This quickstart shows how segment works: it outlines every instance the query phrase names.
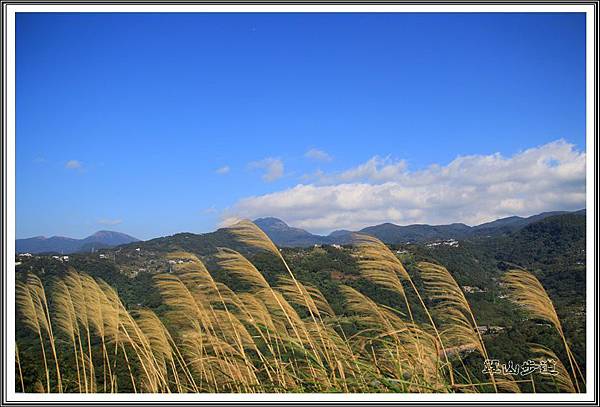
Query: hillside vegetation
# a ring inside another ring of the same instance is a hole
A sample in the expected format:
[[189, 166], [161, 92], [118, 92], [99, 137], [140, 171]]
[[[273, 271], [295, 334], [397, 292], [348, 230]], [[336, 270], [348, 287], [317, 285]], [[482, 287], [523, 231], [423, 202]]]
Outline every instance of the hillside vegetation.
[[[405, 244], [388, 246], [367, 235], [354, 235], [352, 246], [278, 249], [260, 229], [248, 221], [208, 235], [181, 234], [95, 253], [70, 256], [68, 263], [45, 255], [22, 259], [17, 268], [17, 391], [110, 392], [452, 392], [581, 391], [585, 389], [585, 307], [585, 217], [574, 215], [551, 216], [511, 234], [493, 238], [481, 237], [449, 244]], [[556, 374], [483, 373], [486, 358], [521, 363], [528, 360], [553, 361]]]

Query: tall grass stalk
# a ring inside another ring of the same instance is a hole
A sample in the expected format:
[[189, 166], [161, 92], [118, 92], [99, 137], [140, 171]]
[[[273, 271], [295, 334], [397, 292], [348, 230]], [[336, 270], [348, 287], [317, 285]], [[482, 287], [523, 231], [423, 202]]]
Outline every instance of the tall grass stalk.
[[[274, 254], [282, 266], [283, 275], [271, 283], [253, 263], [237, 251], [221, 248], [215, 256], [216, 266], [242, 288], [234, 290], [214, 278], [200, 257], [182, 251], [170, 253], [166, 260], [177, 260], [172, 272], [154, 276], [154, 286], [160, 295], [161, 307], [155, 311], [143, 308], [128, 309], [114, 288], [102, 281], [72, 268], [46, 286], [32, 274], [16, 284], [16, 303], [22, 324], [35, 333], [34, 347], [41, 353], [42, 374], [38, 378], [31, 365], [24, 365], [16, 349], [16, 362], [22, 391], [77, 391], [81, 393], [131, 391], [135, 393], [238, 392], [474, 392], [490, 390], [517, 393], [524, 382], [538, 385], [531, 380], [516, 380], [510, 375], [491, 376], [489, 381], [476, 381], [456, 349], [474, 348], [486, 359], [489, 355], [466, 297], [448, 270], [432, 263], [418, 263], [425, 289], [422, 294], [402, 263], [383, 243], [372, 237], [355, 236], [355, 253], [362, 277], [382, 288], [401, 296], [401, 309], [378, 303], [354, 287], [340, 286], [346, 314], [340, 317], [319, 289], [299, 280], [278, 248], [251, 222], [245, 221], [229, 229], [241, 242]], [[527, 275], [510, 272], [505, 278], [513, 299], [539, 318], [549, 320], [561, 335], [572, 374], [558, 364], [559, 375], [554, 381], [557, 391], [579, 391], [577, 375], [583, 376], [569, 347], [555, 310], [540, 284]], [[544, 357], [555, 357], [554, 351], [536, 346], [531, 351]], [[347, 334], [348, 323], [355, 329], [352, 335]], [[425, 317], [417, 320], [421, 307]]]
[[519, 306], [526, 310], [532, 317], [548, 321], [553, 325], [560, 337], [564, 347], [571, 370], [577, 392], [580, 392], [580, 388], [577, 378], [579, 376], [585, 385], [585, 381], [583, 375], [572, 353], [563, 330], [562, 325], [553, 303], [542, 285], [539, 281], [532, 273], [522, 270], [511, 270], [504, 274], [503, 279], [511, 299]]

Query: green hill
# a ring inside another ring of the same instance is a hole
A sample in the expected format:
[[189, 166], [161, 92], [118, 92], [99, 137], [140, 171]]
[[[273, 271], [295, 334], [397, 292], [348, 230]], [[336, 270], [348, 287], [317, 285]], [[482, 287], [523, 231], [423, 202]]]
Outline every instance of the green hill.
[[[507, 269], [521, 267], [532, 271], [547, 289], [556, 306], [566, 334], [572, 341], [572, 350], [585, 369], [585, 215], [562, 214], [547, 217], [500, 236], [390, 245], [392, 249], [402, 261], [420, 292], [423, 287], [416, 264], [424, 260], [444, 265], [463, 289], [491, 354], [500, 355], [506, 360], [523, 361], [529, 356], [527, 342], [536, 342], [558, 349], [557, 336], [546, 324], [527, 320], [522, 312], [505, 298], [499, 279]], [[17, 256], [16, 277], [22, 280], [27, 272], [35, 273], [48, 288], [71, 267], [105, 281], [115, 288], [128, 309], [149, 308], [160, 314], [166, 310], [154, 283], [154, 275], [161, 273], [169, 273], [175, 260], [166, 258], [166, 253], [185, 250], [199, 256], [215, 279], [237, 292], [244, 292], [245, 285], [217, 266], [214, 256], [221, 246], [241, 251], [261, 272], [271, 285], [288, 274], [281, 262], [273, 254], [243, 246], [224, 228], [214, 232], [200, 235], [185, 233], [100, 250], [94, 253], [75, 253], [66, 258], [47, 255]], [[341, 291], [341, 284], [353, 287], [376, 302], [407, 314], [406, 305], [398, 293], [384, 289], [361, 277], [352, 246], [323, 245], [309, 248], [282, 248], [281, 253], [299, 281], [313, 285], [322, 292], [344, 324], [345, 335], [351, 336], [361, 329], [352, 322], [353, 313], [348, 309]], [[411, 290], [407, 295], [416, 322], [427, 323], [427, 319]], [[474, 372], [481, 371], [481, 359], [465, 359]], [[21, 343], [34, 343], [27, 331], [17, 330]], [[494, 326], [494, 331], [487, 332], [488, 326]], [[426, 299], [428, 306], [435, 305]]]

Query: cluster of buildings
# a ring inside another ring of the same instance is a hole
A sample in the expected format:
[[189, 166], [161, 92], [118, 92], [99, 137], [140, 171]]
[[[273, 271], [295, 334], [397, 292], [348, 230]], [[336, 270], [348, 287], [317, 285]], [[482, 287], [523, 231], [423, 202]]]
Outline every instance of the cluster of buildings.
[[[340, 250], [344, 249], [343, 248], [341, 245], [337, 244], [332, 244], [331, 247]], [[321, 248], [324, 246], [321, 244], [315, 244], [314, 243], [313, 248]]]
[[187, 262], [191, 262], [193, 260], [187, 259], [169, 259], [168, 262], [170, 264], [182, 264]]
[[478, 329], [479, 333], [483, 335], [488, 334], [498, 334], [505, 330], [505, 327], [499, 326], [485, 325], [481, 325], [483, 326], [477, 326], [477, 331]]
[[[56, 260], [58, 260], [62, 262], [68, 262], [69, 260], [69, 256], [65, 255], [53, 255], [52, 258]], [[19, 259], [29, 258], [34, 257], [34, 255], [30, 253], [26, 252], [28, 253], [20, 253], [17, 255]]]
[[459, 247], [459, 243], [457, 240], [453, 239], [449, 239], [447, 240], [432, 242], [425, 245], [428, 247], [433, 247], [445, 245], [446, 246], [455, 247]]
[[483, 293], [487, 291], [476, 286], [462, 286], [463, 291], [467, 293]]

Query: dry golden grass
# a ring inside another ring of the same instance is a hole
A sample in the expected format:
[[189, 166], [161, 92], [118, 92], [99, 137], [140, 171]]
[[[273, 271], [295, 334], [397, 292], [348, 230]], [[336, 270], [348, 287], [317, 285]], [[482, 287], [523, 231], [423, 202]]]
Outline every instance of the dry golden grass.
[[549, 359], [556, 362], [556, 375], [549, 375], [543, 376], [554, 383], [558, 392], [564, 392], [573, 393], [578, 392], [567, 370], [561, 361], [552, 350], [538, 344], [531, 344], [531, 352], [536, 356], [536, 360], [546, 363]]
[[[298, 281], [279, 250], [267, 236], [251, 222], [245, 220], [231, 228], [231, 232], [243, 243], [268, 251], [280, 260], [286, 273], [272, 286], [260, 270], [241, 254], [230, 249], [220, 249], [216, 257], [219, 267], [232, 278], [244, 284], [244, 291], [235, 291], [215, 280], [199, 257], [185, 252], [172, 253], [167, 257], [187, 260], [176, 265], [172, 273], [157, 275], [154, 282], [161, 296], [164, 309], [159, 314], [147, 309], [127, 310], [115, 290], [106, 283], [72, 269], [52, 283], [49, 293], [51, 301], [46, 300], [46, 290], [39, 278], [32, 275], [16, 286], [16, 302], [21, 321], [37, 335], [44, 376], [26, 390], [18, 350], [16, 356], [21, 389], [26, 391], [119, 392], [124, 385], [136, 392], [186, 393], [196, 392], [476, 392], [491, 388], [496, 391], [519, 392], [519, 382], [509, 375], [493, 377], [490, 383], [478, 382], [469, 375], [458, 353], [451, 358], [445, 348], [475, 348], [485, 359], [489, 356], [469, 304], [457, 283], [445, 268], [431, 263], [421, 263], [418, 268], [426, 289], [421, 293], [399, 259], [381, 242], [369, 236], [355, 236], [357, 259], [363, 277], [401, 297], [404, 303], [403, 309], [396, 309], [377, 303], [356, 289], [346, 286], [340, 287], [351, 318], [339, 318], [325, 297], [317, 288]], [[515, 300], [538, 317], [551, 321], [568, 346], [557, 315], [541, 284], [529, 276], [510, 272], [506, 278]], [[579, 391], [577, 384], [558, 360], [559, 375], [554, 379], [558, 391]], [[348, 338], [342, 326], [350, 320], [360, 328]], [[535, 347], [532, 351], [539, 356], [557, 358], [552, 350]], [[413, 307], [421, 308], [427, 322], [415, 321]], [[570, 364], [574, 363], [571, 351], [567, 350]]]
[[579, 393], [580, 387], [578, 377], [585, 385], [585, 379], [571, 350], [563, 330], [562, 325], [555, 308], [550, 298], [542, 285], [539, 281], [532, 273], [522, 270], [511, 270], [504, 275], [503, 280], [507, 288], [510, 297], [514, 303], [521, 307], [529, 313], [531, 317], [548, 321], [553, 325], [561, 338], [567, 355], [573, 379], [571, 382]]

